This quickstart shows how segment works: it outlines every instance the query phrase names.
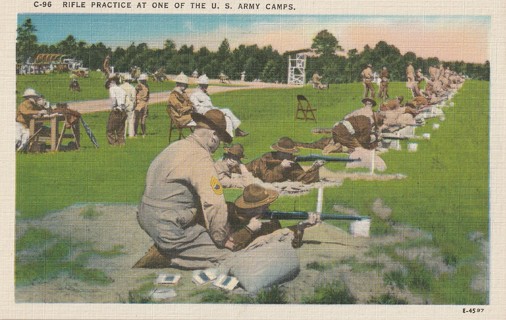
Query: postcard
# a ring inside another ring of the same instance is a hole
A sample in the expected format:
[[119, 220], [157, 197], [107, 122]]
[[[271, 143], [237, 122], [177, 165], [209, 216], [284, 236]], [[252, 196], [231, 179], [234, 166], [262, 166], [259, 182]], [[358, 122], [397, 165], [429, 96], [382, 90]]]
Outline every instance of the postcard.
[[322, 1], [295, 0], [103, 1], [22, 0], [1, 4], [3, 128], [1, 142], [2, 269], [0, 318], [19, 319], [88, 318], [267, 319], [335, 319], [407, 318], [504, 319], [504, 238], [506, 222], [502, 215], [505, 189], [503, 112], [506, 57], [505, 23], [506, 5], [500, 1]]

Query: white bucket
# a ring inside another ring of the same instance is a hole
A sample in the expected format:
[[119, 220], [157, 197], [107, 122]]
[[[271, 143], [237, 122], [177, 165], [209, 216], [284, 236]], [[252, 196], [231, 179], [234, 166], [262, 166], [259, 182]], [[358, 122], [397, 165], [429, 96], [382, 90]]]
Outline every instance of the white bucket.
[[418, 144], [416, 143], [408, 143], [407, 147], [409, 152], [416, 152], [418, 147]]
[[454, 102], [450, 102], [449, 106], [450, 104], [450, 107], [454, 107], [455, 103], [454, 105]]
[[440, 116], [439, 119], [441, 121], [445, 121], [445, 116]]
[[430, 140], [430, 133], [423, 133], [422, 137], [426, 140]]
[[439, 129], [440, 125], [441, 124], [435, 123], [433, 125], [433, 129], [435, 130]]
[[361, 219], [363, 220], [358, 220], [351, 223], [350, 226], [350, 232], [352, 236], [357, 237], [369, 237], [370, 224], [371, 220], [369, 219]]

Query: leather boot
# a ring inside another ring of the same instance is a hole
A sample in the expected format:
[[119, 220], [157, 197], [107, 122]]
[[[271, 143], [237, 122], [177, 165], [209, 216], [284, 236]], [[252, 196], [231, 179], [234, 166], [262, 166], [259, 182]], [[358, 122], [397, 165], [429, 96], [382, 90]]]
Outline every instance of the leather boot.
[[136, 262], [133, 268], [166, 268], [170, 267], [171, 263], [171, 259], [159, 252], [159, 251], [155, 245], [152, 246], [145, 255], [140, 260]]
[[236, 128], [235, 131], [235, 136], [238, 137], [244, 137], [246, 136], [250, 134], [244, 131], [239, 128]]

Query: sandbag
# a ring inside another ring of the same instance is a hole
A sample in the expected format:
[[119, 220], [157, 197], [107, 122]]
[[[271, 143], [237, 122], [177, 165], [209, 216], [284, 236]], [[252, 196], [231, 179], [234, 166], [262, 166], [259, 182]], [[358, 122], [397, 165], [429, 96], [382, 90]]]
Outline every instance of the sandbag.
[[285, 282], [296, 277], [300, 270], [300, 264], [299, 259], [295, 250], [291, 244], [293, 237], [293, 232], [286, 228], [278, 230], [271, 234], [257, 238], [246, 248], [238, 252], [231, 258], [224, 262], [230, 269], [230, 274], [238, 278], [240, 284], [246, 291], [254, 293], [261, 289]]

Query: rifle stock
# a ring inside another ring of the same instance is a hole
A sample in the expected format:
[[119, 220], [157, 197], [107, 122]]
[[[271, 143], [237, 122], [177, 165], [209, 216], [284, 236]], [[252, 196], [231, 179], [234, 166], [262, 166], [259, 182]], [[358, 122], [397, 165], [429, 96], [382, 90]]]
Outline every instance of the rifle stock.
[[[308, 212], [304, 211], [291, 211], [287, 212], [281, 211], [268, 211], [263, 214], [262, 218], [267, 219], [290, 220], [304, 220], [308, 218]], [[370, 218], [366, 216], [361, 216], [349, 215], [337, 214], [321, 213], [320, 216], [321, 220], [341, 220], [356, 221], [360, 221], [365, 220]]]

